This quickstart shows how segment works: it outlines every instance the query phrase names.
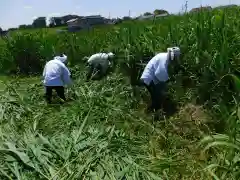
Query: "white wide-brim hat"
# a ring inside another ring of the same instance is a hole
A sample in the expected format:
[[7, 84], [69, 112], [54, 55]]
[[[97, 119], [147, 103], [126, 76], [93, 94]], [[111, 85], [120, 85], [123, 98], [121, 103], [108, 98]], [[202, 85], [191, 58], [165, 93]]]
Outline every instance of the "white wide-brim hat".
[[107, 53], [107, 54], [109, 58], [113, 58], [115, 55], [111, 52], [109, 53]]
[[62, 62], [62, 63], [66, 63], [67, 59], [67, 56], [64, 54], [60, 55], [62, 56], [57, 56], [53, 59], [56, 59]]
[[173, 61], [174, 57], [179, 57], [181, 53], [181, 52], [179, 47], [169, 47], [171, 48], [167, 48], [167, 53], [168, 51], [170, 53], [171, 61], [172, 59]]

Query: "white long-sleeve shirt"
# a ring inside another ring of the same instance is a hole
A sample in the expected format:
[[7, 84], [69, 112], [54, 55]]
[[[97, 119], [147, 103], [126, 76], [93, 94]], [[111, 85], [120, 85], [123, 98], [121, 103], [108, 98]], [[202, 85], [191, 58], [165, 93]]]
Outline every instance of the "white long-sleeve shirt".
[[45, 68], [44, 66], [43, 77], [43, 82], [45, 86], [63, 86], [71, 83], [70, 72], [63, 62], [59, 61], [61, 60], [54, 59], [46, 63]]
[[92, 55], [88, 60], [88, 62], [89, 64], [94, 66], [95, 68], [99, 63], [102, 67], [102, 71], [105, 72], [106, 72], [110, 64], [111, 64], [109, 60], [108, 61], [108, 57], [109, 57], [107, 53], [99, 53]]
[[145, 84], [149, 85], [151, 82], [152, 81], [156, 84], [159, 82], [165, 82], [169, 79], [168, 70], [169, 58], [169, 54], [167, 53], [159, 53], [150, 60], [146, 66], [144, 70], [140, 79], [144, 81]]

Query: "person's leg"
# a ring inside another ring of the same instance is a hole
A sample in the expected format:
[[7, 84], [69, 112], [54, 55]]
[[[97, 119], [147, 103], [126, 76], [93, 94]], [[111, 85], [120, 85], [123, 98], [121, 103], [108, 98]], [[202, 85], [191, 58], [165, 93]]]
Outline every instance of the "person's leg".
[[88, 70], [86, 80], [89, 81], [89, 80], [92, 76], [94, 70], [94, 66], [92, 65], [88, 65]]
[[51, 104], [49, 103], [51, 103], [52, 93], [52, 87], [50, 86], [46, 86], [45, 89], [45, 96], [47, 103]]
[[164, 102], [166, 99], [167, 93], [166, 95], [167, 91], [167, 83], [165, 82], [161, 82], [159, 86], [159, 90], [161, 93], [160, 94], [160, 98], [161, 106], [164, 106], [162, 105], [166, 102]]
[[102, 64], [98, 64], [94, 67], [92, 75], [92, 80], [99, 80], [104, 76], [103, 69], [101, 65]]
[[154, 90], [153, 92], [154, 88], [154, 83], [152, 82], [151, 81], [150, 85], [148, 85], [144, 83], [144, 84], [146, 88], [150, 94], [151, 100], [151, 104], [148, 108], [148, 111], [153, 111], [154, 109], [155, 104], [153, 103], [155, 102], [154, 97]]
[[62, 86], [56, 86], [58, 87], [54, 87], [56, 91], [58, 96], [63, 100], [66, 101], [66, 98], [64, 92], [64, 87]]
[[166, 87], [165, 82], [161, 82], [159, 83], [155, 85], [154, 84], [153, 93], [153, 107], [155, 111], [156, 111], [161, 108], [162, 104], [164, 100], [164, 95], [165, 85]]
[[101, 64], [98, 64], [96, 68], [97, 72], [96, 76], [97, 74], [97, 79], [100, 79], [104, 76], [105, 72], [104, 72], [102, 67]]

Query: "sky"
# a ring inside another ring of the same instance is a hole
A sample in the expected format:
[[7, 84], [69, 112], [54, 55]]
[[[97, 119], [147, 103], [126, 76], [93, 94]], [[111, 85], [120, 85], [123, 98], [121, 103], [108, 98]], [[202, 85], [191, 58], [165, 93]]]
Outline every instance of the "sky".
[[[73, 14], [85, 16], [86, 15], [101, 15], [105, 17], [119, 17], [128, 16], [130, 11], [130, 16], [135, 17], [146, 12], [152, 12], [156, 9], [164, 9], [171, 13], [177, 13], [181, 11], [184, 4], [185, 4], [186, 0], [114, 0], [50, 0], [0, 0], [0, 28], [5, 29], [12, 27], [17, 27], [21, 24], [31, 24], [36, 17], [44, 16], [48, 18], [54, 16], [61, 16], [69, 14]], [[230, 4], [240, 4], [240, 0], [188, 0], [188, 7], [189, 11], [191, 8], [198, 7], [202, 4], [203, 6], [206, 5], [214, 6]]]

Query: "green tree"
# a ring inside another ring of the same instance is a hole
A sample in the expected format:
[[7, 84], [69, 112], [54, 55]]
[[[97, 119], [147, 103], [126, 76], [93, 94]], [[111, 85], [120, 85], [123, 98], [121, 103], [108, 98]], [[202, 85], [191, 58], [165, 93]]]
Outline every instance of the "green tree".
[[14, 31], [18, 29], [19, 28], [9, 28], [8, 31]]
[[148, 12], [146, 12], [142, 15], [147, 16], [152, 15], [152, 13]]
[[64, 24], [62, 18], [60, 17], [51, 17], [49, 20], [49, 27], [58, 27]]
[[20, 29], [26, 29], [27, 27], [27, 25], [23, 24], [24, 25], [19, 25], [18, 29], [19, 28]]
[[129, 20], [131, 20], [131, 17], [127, 16], [126, 16], [122, 18], [124, 21]]
[[157, 9], [155, 10], [154, 11], [154, 15], [168, 14], [169, 14], [168, 11], [161, 9]]
[[46, 17], [39, 17], [33, 21], [32, 26], [35, 28], [42, 28], [46, 27]]
[[19, 25], [18, 29], [28, 29], [32, 28], [32, 25], [28, 25], [24, 24], [23, 25]]

